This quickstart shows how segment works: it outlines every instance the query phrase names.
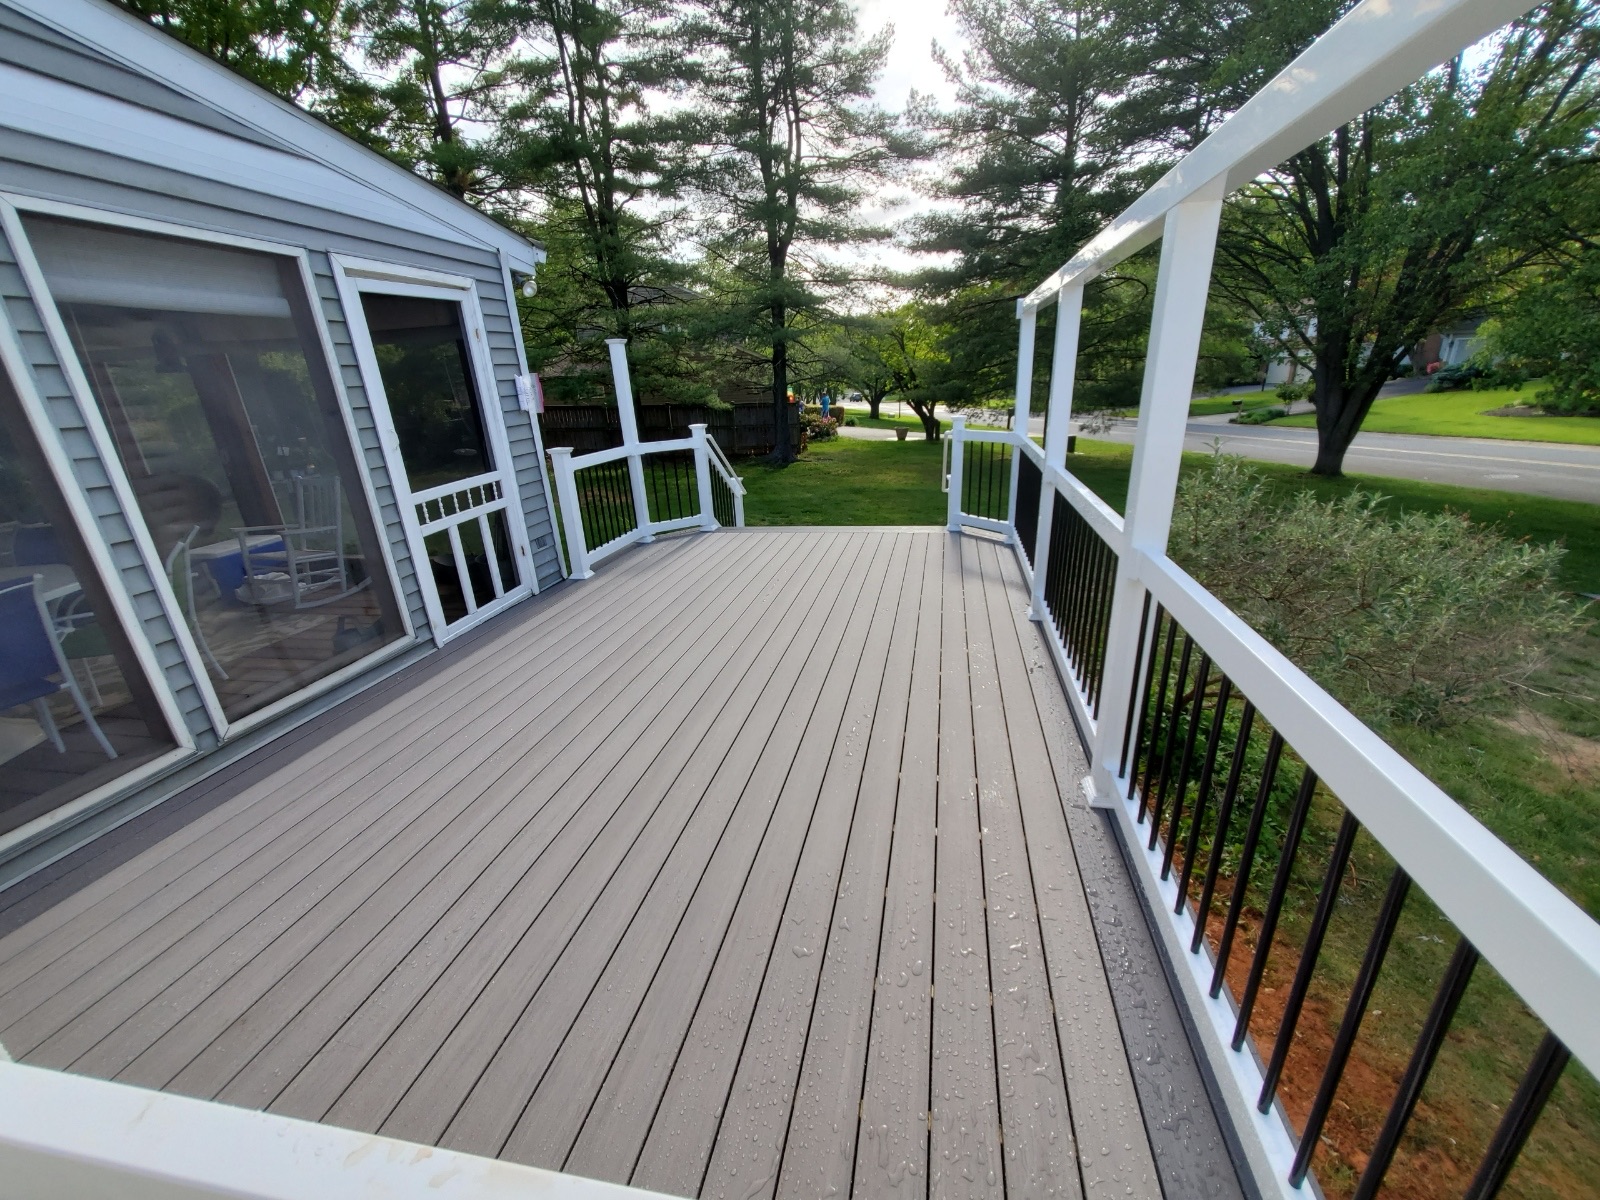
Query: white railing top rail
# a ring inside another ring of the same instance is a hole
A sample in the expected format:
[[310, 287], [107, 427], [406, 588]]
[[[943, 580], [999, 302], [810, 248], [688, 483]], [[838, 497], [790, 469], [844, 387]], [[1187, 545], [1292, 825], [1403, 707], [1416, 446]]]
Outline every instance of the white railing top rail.
[[1363, 0], [1090, 241], [1073, 258], [1031, 292], [1023, 305], [1033, 311], [1053, 301], [1064, 288], [1084, 284], [1160, 236], [1163, 219], [1170, 210], [1190, 199], [1217, 198], [1249, 182], [1335, 128], [1355, 118], [1455, 54], [1530, 9], [1528, 0]]
[[747, 494], [742, 479], [735, 471], [731, 463], [717, 441], [708, 433], [706, 437], [707, 446], [710, 452], [711, 463], [735, 493], [741, 496]]
[[[644, 455], [671, 452], [686, 452], [694, 450], [694, 440], [689, 438], [655, 441], [645, 441], [571, 456], [570, 462], [574, 471], [626, 458], [632, 455]], [[557, 449], [566, 448], [552, 448], [550, 452], [555, 453]]]

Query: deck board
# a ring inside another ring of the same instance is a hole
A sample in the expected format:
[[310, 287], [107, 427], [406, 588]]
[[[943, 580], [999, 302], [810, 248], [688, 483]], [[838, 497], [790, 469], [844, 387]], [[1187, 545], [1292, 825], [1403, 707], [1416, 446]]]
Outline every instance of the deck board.
[[379, 688], [356, 717], [273, 745], [176, 800], [129, 856], [90, 849], [45, 885], [54, 903], [0, 896], [0, 910], [22, 913], [0, 942], [0, 1041], [18, 1059], [681, 1194], [760, 1200], [844, 1195], [901, 1200], [1159, 1195], [1156, 1165], [1070, 817], [1074, 736], [1053, 687], [1013, 552], [990, 538], [888, 529], [751, 530], [665, 539], [619, 556], [584, 584], [561, 586], [408, 681]]

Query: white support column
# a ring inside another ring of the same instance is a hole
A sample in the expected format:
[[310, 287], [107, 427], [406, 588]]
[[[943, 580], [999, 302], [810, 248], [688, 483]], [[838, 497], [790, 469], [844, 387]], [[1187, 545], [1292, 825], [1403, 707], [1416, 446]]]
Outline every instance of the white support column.
[[1137, 433], [1109, 627], [1102, 698], [1088, 790], [1098, 804], [1114, 804], [1115, 780], [1128, 710], [1144, 589], [1132, 572], [1133, 549], [1164, 556], [1169, 533], [1224, 190], [1220, 180], [1166, 213], [1156, 294], [1143, 381]]
[[1029, 616], [1038, 622], [1047, 619], [1044, 591], [1053, 521], [1055, 491], [1049, 480], [1048, 467], [1064, 468], [1071, 415], [1082, 306], [1082, 288], [1081, 284], [1067, 287], [1058, 294], [1058, 314], [1053, 350], [1044, 450], [1046, 465], [1040, 493], [1032, 593]]
[[948, 435], [950, 439], [950, 467], [948, 489], [947, 529], [952, 532], [959, 532], [961, 528], [961, 500], [963, 473], [963, 455], [966, 420], [964, 416], [957, 415], [952, 418], [952, 427]]
[[710, 531], [721, 527], [714, 513], [710, 453], [707, 441], [707, 425], [702, 422], [688, 426], [694, 443], [694, 456], [702, 530]]
[[585, 540], [581, 512], [575, 485], [575, 473], [571, 461], [572, 449], [568, 447], [555, 447], [548, 451], [566, 538], [570, 578], [580, 580], [590, 578], [593, 573]]
[[[1018, 299], [1016, 312], [1019, 326], [1017, 371], [1014, 392], [1014, 410], [1011, 424], [1013, 436], [1020, 442], [1027, 439], [1030, 416], [1037, 310], [1025, 308], [1023, 300]], [[1011, 478], [1008, 506], [1008, 523], [1015, 532], [1017, 494], [1021, 465], [1021, 450], [1014, 446], [1011, 457]]]
[[627, 458], [637, 522], [643, 543], [653, 541], [637, 422], [637, 417], [625, 349], [627, 339], [612, 338], [606, 340], [609, 348], [624, 446], [628, 451]]

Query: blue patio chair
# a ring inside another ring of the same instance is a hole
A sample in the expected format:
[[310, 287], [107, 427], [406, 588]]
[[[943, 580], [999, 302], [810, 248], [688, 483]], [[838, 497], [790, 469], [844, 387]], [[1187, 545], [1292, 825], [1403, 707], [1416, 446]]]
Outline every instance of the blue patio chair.
[[45, 699], [63, 690], [71, 696], [93, 737], [109, 759], [118, 756], [97, 722], [67, 662], [41, 594], [37, 591], [38, 576], [0, 586], [0, 710], [31, 703], [41, 728], [58, 752], [65, 753], [64, 743]]

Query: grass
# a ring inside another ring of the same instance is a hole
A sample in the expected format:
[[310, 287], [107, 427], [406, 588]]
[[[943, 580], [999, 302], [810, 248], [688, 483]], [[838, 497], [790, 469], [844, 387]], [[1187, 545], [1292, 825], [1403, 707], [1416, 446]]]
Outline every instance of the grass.
[[[1537, 384], [1519, 391], [1510, 389], [1424, 393], [1378, 400], [1362, 425], [1363, 431], [1485, 438], [1592, 445], [1600, 445], [1600, 418], [1588, 417], [1532, 416], [1520, 417], [1485, 415], [1489, 410], [1528, 402], [1538, 391]], [[1315, 428], [1314, 414], [1304, 414], [1277, 420], [1274, 425]]]
[[[1593, 916], [1600, 917], [1600, 709], [1600, 642], [1597, 628], [1561, 651], [1537, 683], [1540, 693], [1443, 731], [1400, 726], [1383, 731], [1399, 751]], [[1463, 1191], [1477, 1151], [1490, 1136], [1542, 1032], [1536, 1020], [1486, 964], [1479, 967], [1387, 1183], [1385, 1194], [1407, 1199]], [[1455, 932], [1425, 897], [1414, 895], [1405, 911], [1315, 1168], [1329, 1196], [1349, 1195], [1454, 945]], [[790, 468], [743, 465], [751, 524], [943, 524], [947, 499], [939, 490], [942, 446], [913, 438], [904, 443], [839, 440], [815, 444]], [[1600, 506], [1392, 479], [1318, 480], [1291, 466], [1255, 463], [1270, 487], [1285, 497], [1308, 488], [1326, 500], [1360, 486], [1388, 495], [1394, 511], [1457, 511], [1518, 537], [1566, 542], [1562, 582], [1577, 591], [1600, 592]], [[1285, 1078], [1285, 1102], [1296, 1117], [1304, 1113], [1360, 962], [1393, 865], [1381, 848], [1363, 833], [1324, 949]], [[1583, 1195], [1596, 1175], [1596, 1147], [1600, 1145], [1600, 1086], [1577, 1064], [1568, 1066], [1503, 1195], [1550, 1197]], [[1270, 1045], [1338, 819], [1339, 807], [1322, 795], [1297, 864], [1292, 903], [1279, 933], [1254, 1027], [1260, 1046]], [[1129, 446], [1081, 438], [1067, 467], [1112, 506], [1124, 508], [1132, 453]], [[1231, 980], [1246, 967], [1270, 871], [1254, 881]], [[1185, 455], [1185, 470], [1203, 466], [1205, 455]]]
[[812, 443], [798, 461], [782, 469], [761, 462], [741, 463], [739, 469], [747, 490], [745, 505], [749, 525], [809, 525], [944, 524], [947, 501], [939, 486], [943, 444], [910, 436], [905, 442], [840, 439]]
[[1272, 390], [1230, 395], [1198, 397], [1191, 401], [1189, 412], [1190, 417], [1214, 415], [1233, 412], [1236, 408], [1235, 401], [1242, 400], [1242, 411], [1249, 411], [1254, 409], [1283, 404]]

